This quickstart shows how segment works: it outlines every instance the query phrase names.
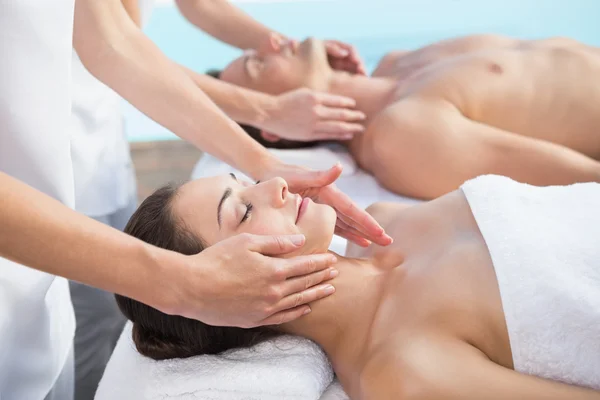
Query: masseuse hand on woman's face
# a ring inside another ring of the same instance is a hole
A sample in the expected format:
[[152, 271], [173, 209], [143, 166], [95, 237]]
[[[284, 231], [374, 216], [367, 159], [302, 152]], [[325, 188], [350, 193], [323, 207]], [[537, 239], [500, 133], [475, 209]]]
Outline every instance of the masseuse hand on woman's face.
[[326, 171], [313, 171], [299, 166], [284, 164], [278, 164], [266, 170], [263, 174], [263, 180], [275, 176], [280, 176], [287, 181], [290, 191], [312, 199], [316, 202], [328, 205], [336, 211], [337, 217], [335, 233], [361, 246], [366, 247], [372, 242], [382, 246], [392, 244], [392, 238], [386, 234], [384, 230], [371, 215], [354, 203], [351, 198], [338, 189], [334, 183], [342, 173], [342, 167], [339, 163]]
[[194, 237], [201, 240], [208, 247], [195, 256], [202, 276], [188, 275], [198, 281], [196, 287], [203, 295], [204, 304], [200, 308], [201, 315], [186, 315], [212, 325], [229, 325], [246, 327], [287, 322], [301, 316], [309, 309], [306, 304], [332, 294], [333, 286], [324, 282], [334, 277], [337, 272], [329, 267], [336, 258], [326, 252], [333, 234], [336, 216], [331, 207], [316, 204], [289, 191], [286, 182], [279, 177], [255, 184], [239, 180], [233, 174], [192, 181], [181, 187], [173, 201], [171, 211]]

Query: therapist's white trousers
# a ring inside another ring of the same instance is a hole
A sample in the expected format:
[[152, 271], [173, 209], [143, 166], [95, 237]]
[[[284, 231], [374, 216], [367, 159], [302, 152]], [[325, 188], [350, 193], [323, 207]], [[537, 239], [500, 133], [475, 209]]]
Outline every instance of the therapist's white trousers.
[[[93, 400], [97, 387], [126, 321], [116, 304], [114, 294], [76, 282], [70, 281], [71, 296], [75, 312], [76, 322], [75, 345], [75, 400]], [[137, 206], [137, 199], [134, 193], [127, 206], [111, 214], [92, 218], [122, 231]]]

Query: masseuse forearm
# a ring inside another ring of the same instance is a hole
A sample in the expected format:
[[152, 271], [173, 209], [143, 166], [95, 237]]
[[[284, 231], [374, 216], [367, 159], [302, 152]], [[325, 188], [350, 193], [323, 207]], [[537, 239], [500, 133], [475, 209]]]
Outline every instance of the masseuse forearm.
[[257, 48], [272, 31], [245, 13], [237, 7], [226, 0], [177, 0], [176, 2], [183, 15], [193, 24], [202, 30], [214, 37], [233, 46], [243, 49]]
[[166, 57], [133, 23], [118, 0], [106, 0], [99, 2], [92, 0], [77, 0], [75, 12], [74, 44], [81, 59], [90, 72], [151, 118], [201, 149], [216, 156], [237, 168], [253, 176], [259, 176], [258, 168], [273, 161], [273, 157], [221, 111], [180, 67]]
[[141, 27], [141, 16], [139, 4], [139, 0], [121, 0], [124, 8], [129, 16], [136, 26]]
[[275, 107], [276, 102], [276, 98], [271, 95], [251, 90], [222, 81], [203, 74], [200, 74], [184, 66], [180, 66], [186, 73], [229, 117], [238, 122], [252, 125], [259, 128], [263, 128], [263, 124], [269, 117], [268, 111]]
[[171, 269], [172, 276], [178, 260], [183, 256], [150, 246], [121, 232], [75, 212], [48, 196], [5, 174], [0, 172], [0, 256], [41, 271], [85, 283], [113, 292], [121, 293], [152, 304], [160, 305], [174, 303], [174, 299], [160, 299], [159, 296], [169, 296], [168, 291], [157, 293], [146, 288], [163, 287], [161, 270], [167, 266]]

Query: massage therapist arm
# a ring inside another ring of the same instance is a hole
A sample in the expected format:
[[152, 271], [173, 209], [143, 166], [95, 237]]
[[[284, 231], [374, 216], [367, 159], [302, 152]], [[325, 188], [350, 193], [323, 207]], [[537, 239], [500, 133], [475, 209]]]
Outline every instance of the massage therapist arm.
[[226, 116], [194, 83], [175, 63], [170, 60], [145, 36], [128, 15], [119, 0], [108, 0], [100, 2], [89, 0], [77, 0], [75, 7], [74, 34], [74, 46], [82, 62], [93, 75], [113, 89], [142, 112], [180, 137], [201, 149], [218, 157], [229, 164], [257, 178], [263, 170], [275, 162], [274, 158], [251, 138], [233, 121]]
[[180, 67], [171, 61], [145, 36], [128, 15], [119, 0], [77, 0], [75, 8], [74, 35], [74, 45], [83, 63], [91, 73], [118, 93], [141, 111], [182, 138], [258, 180], [277, 174], [290, 182], [290, 191], [304, 194], [334, 207], [340, 219], [356, 221], [356, 226], [341, 228], [342, 232], [354, 233], [358, 232], [365, 238], [385, 245], [391, 241], [375, 221], [332, 185], [342, 171], [338, 166], [327, 172], [306, 171], [298, 167], [285, 165], [250, 137], [218, 108]]
[[305, 304], [326, 296], [332, 293], [328, 284], [321, 283], [330, 279], [335, 258], [327, 254], [298, 257], [289, 259], [267, 257], [260, 254], [281, 255], [298, 249], [303, 243], [304, 237], [239, 235], [221, 242], [194, 256], [188, 256], [154, 247], [74, 211], [48, 196], [5, 174], [0, 172], [0, 256], [35, 269], [87, 284], [136, 299], [168, 314], [181, 315], [215, 325], [250, 327], [258, 325], [283, 323], [303, 315], [309, 308]]
[[[257, 21], [227, 0], [176, 0], [177, 5], [182, 13], [191, 23], [212, 36], [235, 47], [242, 49], [259, 49], [261, 45], [267, 42], [274, 31]], [[345, 70], [352, 73], [365, 74], [365, 67], [354, 47], [345, 43], [328, 39], [325, 43], [332, 65], [336, 69]], [[288, 40], [283, 34], [275, 33], [282, 40]]]
[[[305, 141], [328, 139], [350, 139], [355, 134], [362, 132], [364, 128], [361, 122], [364, 118], [364, 114], [353, 109], [356, 101], [347, 97], [318, 93], [305, 89], [296, 90], [276, 96], [242, 88], [196, 72], [181, 66], [184, 71], [203, 92], [233, 120], [254, 126], [283, 138]], [[137, 0], [124, 0], [123, 5], [136, 25], [140, 26], [140, 12]], [[112, 14], [104, 14], [105, 18], [111, 15], [122, 19], [122, 13], [117, 12], [117, 5], [106, 4], [107, 8], [112, 6], [114, 10]], [[227, 9], [232, 9], [249, 18], [235, 7], [227, 5]], [[125, 21], [115, 19], [115, 23], [122, 27]], [[229, 21], [229, 30], [235, 25], [235, 21]], [[323, 131], [322, 125], [327, 125], [330, 129]], [[108, 20], [104, 19], [108, 29]]]
[[[304, 141], [319, 140], [348, 140], [365, 129], [361, 122], [366, 118], [363, 113], [352, 109], [356, 102], [351, 98], [312, 91], [308, 89], [299, 89], [276, 96], [242, 88], [184, 68], [200, 88], [235, 121], [251, 125], [284, 139]], [[272, 40], [284, 41], [286, 38], [263, 25], [226, 0], [180, 0], [176, 2], [183, 15], [194, 25], [214, 37], [237, 48], [261, 50]], [[325, 41], [332, 65], [336, 68], [364, 74], [365, 68], [355, 48], [349, 45], [336, 41]]]

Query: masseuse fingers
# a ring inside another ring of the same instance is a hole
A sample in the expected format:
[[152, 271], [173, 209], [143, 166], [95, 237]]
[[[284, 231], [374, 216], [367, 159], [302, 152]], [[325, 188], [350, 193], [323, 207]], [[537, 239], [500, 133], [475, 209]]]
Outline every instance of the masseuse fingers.
[[384, 246], [391, 244], [393, 241], [391, 237], [384, 233], [384, 234], [378, 236], [374, 236], [367, 234], [364, 228], [358, 225], [351, 219], [345, 216], [338, 213], [338, 220], [335, 226], [343, 231], [348, 232], [354, 235], [358, 235], [365, 240], [358, 241], [345, 236], [341, 234], [338, 236], [342, 236], [360, 245], [369, 245], [372, 241], [379, 245]]
[[348, 225], [355, 227], [358, 231], [362, 232], [364, 237], [369, 240], [383, 246], [391, 244], [392, 240], [385, 232], [383, 228], [379, 225], [375, 219], [364, 210], [358, 207], [349, 196], [345, 194], [335, 187], [329, 187], [323, 190], [319, 200], [335, 208], [339, 219], [342, 218], [344, 222]]
[[350, 227], [338, 219], [335, 230], [335, 234], [344, 238], [352, 242], [353, 242], [362, 247], [367, 247], [371, 242], [364, 238], [363, 234]]
[[365, 231], [350, 218], [342, 214], [338, 214], [337, 224], [340, 228], [351, 231], [363, 237], [367, 237], [369, 235]]
[[356, 102], [353, 98], [325, 93], [321, 92], [314, 94], [317, 102], [324, 106], [340, 108], [353, 108], [356, 106]]
[[275, 312], [276, 313], [262, 321], [264, 325], [273, 325], [285, 323], [302, 316], [310, 308], [306, 307], [300, 312], [295, 311], [299, 308], [304, 305], [326, 297], [334, 293], [336, 289], [330, 284], [323, 284], [286, 297], [279, 302], [275, 308]]
[[347, 140], [352, 139], [353, 136], [364, 131], [364, 127], [358, 123], [354, 123], [335, 121], [320, 121], [315, 125], [313, 138], [327, 138], [341, 140]]
[[275, 171], [278, 175], [284, 178], [287, 182], [289, 186], [289, 190], [293, 193], [301, 193], [308, 188], [330, 188], [334, 182], [338, 179], [341, 174], [343, 169], [342, 165], [338, 162], [327, 170], [316, 171], [303, 169], [296, 167], [294, 171]]
[[362, 121], [366, 118], [365, 114], [360, 111], [343, 108], [335, 108], [329, 107], [321, 106], [316, 108], [316, 112], [317, 116], [323, 120], [338, 121], [352, 122], [357, 121]]
[[330, 268], [311, 274], [286, 280], [281, 286], [281, 292], [283, 298], [293, 294], [298, 293], [304, 290], [308, 289], [325, 281], [332, 279], [338, 275], [338, 271], [334, 268]]
[[279, 312], [261, 321], [258, 325], [280, 325], [297, 319], [310, 312], [310, 307], [306, 305]]
[[[285, 281], [286, 279], [298, 277], [321, 271], [329, 267], [337, 261], [337, 258], [331, 254], [326, 253], [322, 254], [315, 254], [302, 256], [298, 256], [285, 260], [281, 260], [277, 265], [275, 272], [275, 279], [281, 281]], [[286, 295], [283, 292], [282, 295]]]
[[235, 238], [240, 241], [240, 245], [247, 248], [248, 250], [271, 256], [282, 255], [293, 251], [304, 245], [305, 239], [304, 235], [281, 235], [267, 236], [244, 233], [239, 235]]

